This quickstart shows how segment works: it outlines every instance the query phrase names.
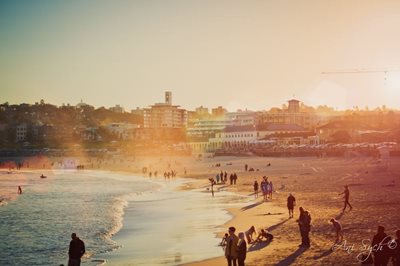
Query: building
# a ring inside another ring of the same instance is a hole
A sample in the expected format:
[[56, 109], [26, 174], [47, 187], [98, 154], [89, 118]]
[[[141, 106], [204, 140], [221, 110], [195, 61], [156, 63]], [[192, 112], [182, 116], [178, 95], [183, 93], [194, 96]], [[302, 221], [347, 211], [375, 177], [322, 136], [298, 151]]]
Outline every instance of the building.
[[283, 109], [277, 108], [273, 108], [266, 112], [261, 113], [258, 118], [258, 124], [295, 124], [310, 130], [314, 129], [318, 122], [317, 115], [313, 112], [307, 111], [303, 111], [300, 105], [300, 101], [293, 99], [288, 101], [288, 107]]
[[143, 120], [145, 128], [182, 128], [186, 127], [187, 123], [187, 112], [185, 109], [181, 109], [178, 105], [172, 105], [172, 93], [168, 91], [165, 94], [165, 103], [157, 103], [153, 105], [148, 108], [143, 109]]
[[107, 130], [122, 140], [129, 140], [134, 138], [135, 134], [135, 129], [138, 129], [140, 126], [136, 124], [120, 123], [112, 123], [106, 126]]
[[26, 123], [23, 123], [16, 126], [16, 140], [17, 142], [24, 141], [28, 138], [27, 137], [28, 127]]
[[115, 105], [114, 107], [109, 108], [109, 110], [117, 113], [123, 113], [125, 112], [124, 108], [119, 105]]
[[212, 111], [212, 116], [217, 117], [219, 117], [224, 116], [227, 112], [227, 110], [221, 106], [216, 107], [218, 108], [213, 108]]

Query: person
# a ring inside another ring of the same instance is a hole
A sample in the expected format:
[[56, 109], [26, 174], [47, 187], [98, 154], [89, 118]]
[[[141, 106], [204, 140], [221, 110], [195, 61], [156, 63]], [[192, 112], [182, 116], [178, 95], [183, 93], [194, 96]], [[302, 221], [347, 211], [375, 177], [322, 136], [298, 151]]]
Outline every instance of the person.
[[271, 193], [271, 187], [270, 182], [266, 181], [266, 189], [267, 197], [266, 195], [267, 201], [270, 197]]
[[244, 262], [246, 258], [246, 254], [247, 250], [246, 242], [244, 238], [244, 233], [242, 232], [237, 236], [239, 236], [239, 240], [237, 250], [237, 254], [238, 266], [243, 266], [245, 265]]
[[259, 186], [257, 181], [256, 179], [253, 186], [254, 188], [254, 192], [255, 198], [258, 198], [258, 192]]
[[345, 194], [344, 195], [344, 205], [343, 212], [344, 212], [348, 204], [349, 208], [350, 206], [350, 211], [352, 210], [352, 206], [349, 202], [350, 191], [349, 190], [347, 185], [343, 187], [345, 188], [344, 192], [340, 193], [339, 195]]
[[235, 227], [229, 227], [229, 232], [228, 230], [229, 235], [227, 239], [227, 245], [225, 249], [225, 256], [227, 260], [228, 264], [228, 266], [237, 266], [237, 248], [239, 239], [235, 234]]
[[[343, 235], [341, 231], [342, 229], [342, 227], [339, 221], [334, 218], [333, 217], [330, 221], [333, 225], [334, 229], [336, 233], [336, 243], [341, 242], [343, 239]], [[340, 242], [339, 240], [340, 237]]]
[[261, 242], [263, 239], [264, 237], [267, 241], [271, 241], [273, 239], [273, 235], [272, 234], [268, 232], [268, 230], [261, 229], [261, 231], [257, 238], [254, 242], [254, 243]]
[[225, 248], [227, 244], [228, 234], [229, 233], [225, 233], [224, 237], [222, 239], [220, 244], [219, 245]]
[[378, 226], [377, 232], [378, 233], [374, 235], [371, 245], [374, 257], [374, 265], [377, 266], [385, 266], [388, 264], [389, 258], [388, 242], [389, 242], [390, 238], [385, 232], [384, 233], [385, 229], [383, 226]]
[[18, 186], [18, 194], [22, 194], [22, 190], [21, 186]]
[[396, 243], [396, 247], [393, 251], [393, 261], [395, 266], [400, 266], [400, 230], [397, 230], [396, 233], [396, 237], [395, 241]]
[[234, 173], [233, 178], [233, 184], [236, 185], [237, 179], [238, 178], [236, 173]]
[[68, 251], [69, 257], [68, 266], [80, 266], [81, 262], [81, 258], [85, 252], [85, 246], [83, 241], [79, 239], [76, 235], [76, 233], [72, 233], [71, 236], [72, 240], [70, 242], [69, 249], [69, 253]]
[[245, 171], [247, 172], [248, 169], [248, 165], [246, 163], [245, 165]]
[[270, 199], [272, 200], [273, 186], [272, 181], [270, 181], [269, 184], [269, 191]]
[[253, 226], [251, 226], [246, 232], [245, 230], [245, 235], [248, 243], [251, 243], [253, 240], [252, 236], [256, 233], [255, 227]]
[[264, 201], [268, 200], [267, 199], [267, 182], [269, 181], [267, 181], [265, 176], [264, 176], [262, 181], [261, 184], [261, 188], [263, 195]]
[[287, 206], [289, 213], [289, 218], [293, 218], [294, 209], [295, 203], [296, 205], [296, 200], [294, 196], [290, 193], [289, 194], [287, 201]]
[[302, 243], [298, 246], [302, 247], [306, 247], [306, 248], [310, 247], [310, 243], [309, 234], [311, 226], [311, 216], [309, 212], [305, 210], [304, 209], [303, 207], [299, 207], [299, 211], [300, 213], [299, 218], [297, 221], [299, 225], [300, 235], [301, 233]]

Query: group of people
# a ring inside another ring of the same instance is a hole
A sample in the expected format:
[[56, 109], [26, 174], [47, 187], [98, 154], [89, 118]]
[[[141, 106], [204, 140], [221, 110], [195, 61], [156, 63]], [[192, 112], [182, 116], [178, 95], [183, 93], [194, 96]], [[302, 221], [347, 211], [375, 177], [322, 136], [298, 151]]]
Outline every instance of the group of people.
[[[221, 171], [222, 172], [218, 173], [217, 174], [215, 177], [216, 184], [222, 183], [225, 184], [228, 182], [228, 174], [225, 170], [225, 172]], [[236, 173], [231, 173], [229, 177], [230, 185], [236, 185], [236, 184], [238, 177]]]
[[270, 241], [273, 239], [273, 235], [268, 232], [267, 230], [261, 229], [261, 231], [255, 240], [254, 240], [252, 236], [256, 234], [256, 230], [254, 226], [251, 226], [247, 231], [239, 233], [237, 237], [235, 234], [236, 228], [234, 227], [229, 227], [228, 233], [223, 237], [221, 244], [225, 249], [225, 256], [227, 260], [228, 266], [243, 266], [246, 258], [247, 250], [247, 244], [254, 244], [260, 242], [264, 240]]
[[257, 180], [255, 180], [253, 185], [255, 198], [258, 198], [258, 195], [260, 188], [263, 195], [264, 201], [271, 200], [272, 200], [272, 198], [273, 186], [272, 181], [268, 181], [268, 177], [264, 176], [263, 175], [263, 179], [259, 185]]

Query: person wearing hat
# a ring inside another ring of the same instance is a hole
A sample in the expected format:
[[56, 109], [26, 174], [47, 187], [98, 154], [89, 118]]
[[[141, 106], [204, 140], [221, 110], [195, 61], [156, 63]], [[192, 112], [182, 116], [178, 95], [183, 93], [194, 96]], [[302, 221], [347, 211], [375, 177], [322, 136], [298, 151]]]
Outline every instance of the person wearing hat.
[[81, 258], [85, 252], [85, 247], [84, 242], [77, 237], [76, 233], [72, 233], [71, 236], [72, 240], [70, 241], [69, 252], [69, 257], [68, 266], [80, 266], [81, 262]]
[[227, 260], [228, 264], [228, 266], [237, 266], [237, 250], [239, 239], [235, 234], [235, 227], [229, 227], [229, 235], [227, 239], [227, 244], [225, 250], [225, 256]]

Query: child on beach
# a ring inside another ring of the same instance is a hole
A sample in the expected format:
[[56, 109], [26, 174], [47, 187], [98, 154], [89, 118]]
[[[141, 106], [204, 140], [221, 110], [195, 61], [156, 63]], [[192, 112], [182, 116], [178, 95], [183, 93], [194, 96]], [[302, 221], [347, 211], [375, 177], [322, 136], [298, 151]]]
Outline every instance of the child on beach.
[[248, 243], [250, 243], [254, 241], [252, 237], [252, 235], [256, 233], [255, 227], [253, 226], [251, 226], [246, 232], [245, 230], [245, 235]]
[[[343, 235], [341, 231], [342, 230], [342, 226], [341, 226], [340, 222], [333, 218], [329, 221], [333, 224], [333, 226], [336, 232], [336, 243], [338, 243], [342, 241], [343, 239]], [[339, 242], [339, 238], [340, 236], [340, 240]]]
[[227, 243], [228, 233], [225, 233], [224, 237], [222, 239], [220, 244], [218, 244], [224, 248], [226, 247]]
[[267, 230], [261, 229], [261, 231], [257, 238], [254, 242], [255, 243], [263, 241], [263, 237], [264, 238], [268, 241], [271, 241], [273, 239], [273, 235], [268, 232]]

